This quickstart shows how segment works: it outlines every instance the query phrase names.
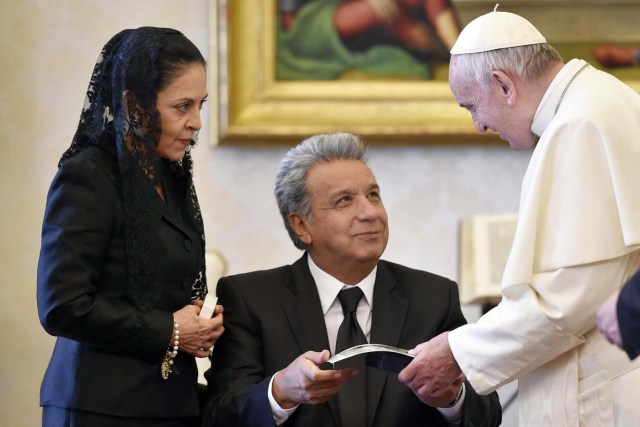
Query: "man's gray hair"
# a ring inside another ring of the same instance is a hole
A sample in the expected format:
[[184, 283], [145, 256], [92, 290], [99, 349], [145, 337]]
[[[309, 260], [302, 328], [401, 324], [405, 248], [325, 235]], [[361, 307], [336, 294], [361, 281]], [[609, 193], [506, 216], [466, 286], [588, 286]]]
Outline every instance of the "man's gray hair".
[[534, 81], [543, 76], [551, 63], [562, 60], [561, 55], [550, 45], [546, 43], [499, 49], [483, 52], [468, 54], [454, 55], [456, 63], [455, 71], [457, 80], [462, 85], [479, 85], [485, 93], [490, 87], [492, 71], [499, 70], [527, 81]]
[[306, 183], [306, 176], [313, 166], [319, 163], [327, 163], [337, 160], [357, 160], [366, 164], [366, 147], [363, 141], [357, 136], [347, 133], [335, 133], [333, 134], [320, 134], [307, 138], [295, 147], [289, 150], [282, 161], [276, 179], [274, 192], [278, 206], [286, 228], [295, 246], [300, 249], [305, 249], [304, 244], [300, 240], [289, 223], [289, 213], [296, 213], [309, 222], [313, 221], [310, 210], [310, 195], [307, 190]]

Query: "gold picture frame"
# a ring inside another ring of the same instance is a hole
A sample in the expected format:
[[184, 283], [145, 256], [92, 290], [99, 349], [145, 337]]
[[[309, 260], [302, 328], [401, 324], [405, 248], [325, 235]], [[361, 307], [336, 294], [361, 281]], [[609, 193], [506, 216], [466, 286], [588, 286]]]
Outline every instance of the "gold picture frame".
[[[479, 134], [476, 130], [468, 112], [458, 106], [442, 74], [435, 80], [386, 80], [278, 81], [275, 76], [277, 0], [210, 0], [210, 73], [212, 97], [210, 126], [213, 144], [246, 146], [251, 145], [291, 145], [312, 134], [342, 131], [358, 134], [371, 143], [437, 145], [506, 144], [494, 133]], [[599, 19], [599, 34], [614, 34], [614, 41], [630, 41], [623, 38], [637, 37], [637, 32], [624, 29], [635, 24], [613, 26], [611, 22], [620, 22], [640, 9], [640, 2], [616, 1], [614, 5], [592, 0], [586, 2], [570, 0], [562, 3], [545, 2], [549, 7], [541, 11], [533, 1], [515, 1], [509, 4], [515, 13], [531, 16], [532, 22], [540, 23], [542, 32], [549, 35], [550, 43], [557, 47], [554, 41], [566, 39], [576, 21], [576, 12], [580, 12], [578, 23], [584, 32], [593, 26], [594, 17], [607, 16], [608, 20]], [[456, 0], [463, 23], [493, 8], [493, 2]], [[640, 90], [640, 80], [635, 71], [619, 76], [635, 90]], [[589, 60], [590, 50], [588, 42], [570, 53]], [[548, 14], [552, 14], [555, 20], [548, 20]], [[620, 27], [620, 32], [607, 30]]]
[[343, 131], [359, 134], [371, 143], [436, 144], [500, 143], [496, 135], [481, 135], [475, 129], [469, 113], [457, 105], [446, 81], [275, 81], [276, 18], [277, 8], [276, 0], [211, 0], [211, 60], [210, 72], [215, 101], [211, 109], [211, 125], [214, 144], [229, 145], [290, 145], [312, 134]]

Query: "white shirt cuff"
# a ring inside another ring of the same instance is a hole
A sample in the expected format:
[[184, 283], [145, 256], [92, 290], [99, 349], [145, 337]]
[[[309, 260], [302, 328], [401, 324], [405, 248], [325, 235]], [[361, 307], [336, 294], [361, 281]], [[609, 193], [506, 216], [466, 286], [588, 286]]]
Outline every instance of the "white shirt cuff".
[[454, 427], [459, 425], [462, 419], [462, 415], [463, 406], [466, 394], [466, 390], [465, 383], [462, 383], [462, 393], [460, 398], [454, 406], [446, 408], [436, 408], [446, 420], [449, 426]]
[[276, 425], [280, 425], [286, 421], [300, 405], [296, 405], [295, 407], [288, 409], [281, 408], [273, 396], [272, 388], [272, 384], [275, 377], [279, 372], [278, 372], [271, 377], [268, 389], [268, 398], [270, 405], [274, 421], [275, 421]]

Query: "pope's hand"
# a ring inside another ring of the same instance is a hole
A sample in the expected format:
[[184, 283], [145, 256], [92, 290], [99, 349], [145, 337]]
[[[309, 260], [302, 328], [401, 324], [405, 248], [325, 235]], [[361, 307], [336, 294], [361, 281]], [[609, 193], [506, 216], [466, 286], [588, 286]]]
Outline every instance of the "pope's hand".
[[451, 392], [451, 385], [458, 381], [462, 373], [451, 351], [448, 341], [448, 332], [445, 332], [424, 343], [417, 345], [411, 352], [415, 357], [413, 361], [399, 373], [398, 379], [407, 385], [421, 401], [426, 402], [439, 401], [442, 396]]

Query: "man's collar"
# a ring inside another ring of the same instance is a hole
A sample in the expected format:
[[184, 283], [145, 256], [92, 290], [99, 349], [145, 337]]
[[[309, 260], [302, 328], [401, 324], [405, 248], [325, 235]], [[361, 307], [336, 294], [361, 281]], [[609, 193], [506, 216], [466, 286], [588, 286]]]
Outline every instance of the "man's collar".
[[[343, 283], [318, 267], [313, 261], [310, 255], [307, 254], [309, 269], [317, 287], [321, 303], [323, 314], [326, 314], [332, 304], [340, 291], [344, 288], [350, 286]], [[359, 286], [363, 292], [367, 304], [372, 308], [374, 286], [377, 272], [377, 264], [370, 273], [362, 280], [358, 283], [352, 286]]]

